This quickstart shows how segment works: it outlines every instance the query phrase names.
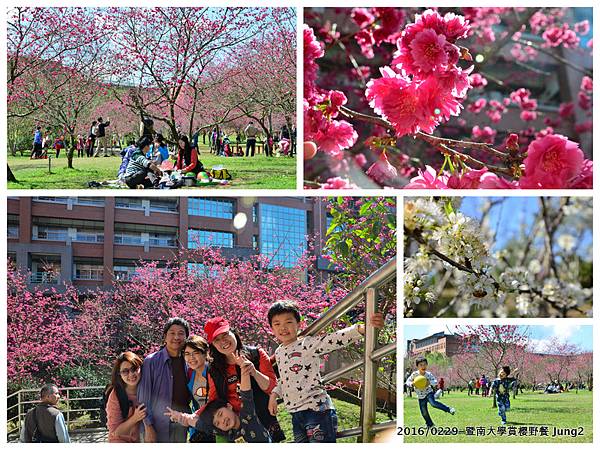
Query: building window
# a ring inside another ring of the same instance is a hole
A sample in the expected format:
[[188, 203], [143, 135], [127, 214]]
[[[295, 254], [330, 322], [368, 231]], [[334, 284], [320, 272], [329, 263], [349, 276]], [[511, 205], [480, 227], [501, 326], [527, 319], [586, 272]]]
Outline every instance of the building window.
[[61, 241], [67, 241], [68, 234], [68, 230], [65, 228], [55, 228], [51, 227], [37, 226], [37, 233], [34, 232], [33, 239], [38, 240]]
[[100, 207], [104, 206], [105, 202], [103, 197], [76, 197], [74, 203], [81, 206], [95, 206]]
[[234, 213], [234, 201], [226, 199], [188, 198], [188, 214], [198, 216], [226, 219], [233, 219]]
[[114, 244], [131, 245], [143, 245], [141, 234], [128, 233], [122, 232], [118, 232], [120, 233], [115, 233], [114, 238]]
[[19, 238], [19, 226], [17, 225], [9, 224], [7, 228], [7, 237], [10, 239], [15, 239]]
[[178, 212], [178, 199], [154, 199], [154, 198], [150, 200], [150, 211], [159, 212]]
[[202, 230], [188, 229], [188, 248], [192, 249], [200, 247], [218, 247], [233, 248], [234, 244], [234, 237], [233, 233], [216, 231]]
[[282, 267], [291, 268], [297, 263], [298, 259], [307, 249], [306, 235], [307, 231], [307, 215], [305, 210], [277, 205], [264, 204], [260, 204], [260, 228], [259, 243], [260, 253], [270, 258], [270, 262], [269, 267], [282, 266]]
[[55, 255], [35, 255], [31, 254], [31, 269], [30, 282], [36, 284], [58, 284], [60, 278], [61, 268], [60, 257]]
[[81, 230], [77, 230], [76, 234], [73, 240], [77, 242], [96, 243], [104, 243], [104, 237], [102, 232], [89, 231]]
[[115, 197], [115, 207], [120, 208], [134, 209], [139, 210], [143, 210], [142, 198], [135, 198], [119, 197]]
[[150, 246], [159, 247], [177, 247], [177, 242], [176, 236], [168, 234], [150, 233], [149, 238], [149, 242]]
[[114, 280], [119, 281], [131, 281], [135, 275], [136, 271], [136, 266], [125, 266], [115, 265], [113, 268], [113, 276]]
[[81, 264], [75, 263], [74, 268], [75, 280], [94, 280], [98, 281], [103, 279], [103, 265], [85, 264]]
[[45, 197], [35, 197], [34, 196], [33, 201], [38, 202], [46, 202], [55, 203], [66, 204], [68, 199], [68, 197], [47, 197], [43, 196]]

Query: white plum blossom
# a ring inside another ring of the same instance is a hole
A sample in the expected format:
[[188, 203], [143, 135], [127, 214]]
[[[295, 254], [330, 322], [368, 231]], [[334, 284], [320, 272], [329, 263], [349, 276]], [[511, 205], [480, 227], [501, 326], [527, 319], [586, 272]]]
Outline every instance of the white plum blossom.
[[[551, 267], [541, 245], [546, 224], [543, 219], [528, 225], [535, 233], [526, 246], [515, 240], [491, 254], [490, 249], [496, 236], [488, 227], [489, 218], [481, 222], [459, 211], [460, 198], [423, 198], [405, 199], [404, 212], [406, 234], [404, 291], [406, 307], [410, 310], [412, 306], [426, 303], [431, 304], [454, 295], [449, 305], [457, 317], [467, 317], [475, 306], [480, 317], [508, 317], [512, 309], [522, 316], [534, 317], [540, 315], [563, 316], [574, 309], [579, 314], [588, 314], [593, 289], [582, 288], [580, 277], [582, 265], [590, 263], [592, 258], [585, 259], [584, 252], [591, 252], [591, 244], [576, 255], [571, 254], [577, 246], [577, 236], [591, 226], [591, 201], [578, 198], [560, 203], [553, 199], [545, 200], [551, 218], [561, 217], [570, 224], [557, 228], [553, 243], [563, 250]], [[582, 225], [578, 220], [581, 215], [581, 208], [587, 208], [583, 217], [590, 222]], [[528, 228], [522, 228], [521, 236], [527, 236]], [[443, 308], [438, 313], [446, 314], [450, 308]]]
[[575, 238], [571, 235], [567, 234], [563, 234], [558, 237], [557, 242], [559, 246], [567, 252], [569, 252], [575, 247], [576, 243], [576, 242]]

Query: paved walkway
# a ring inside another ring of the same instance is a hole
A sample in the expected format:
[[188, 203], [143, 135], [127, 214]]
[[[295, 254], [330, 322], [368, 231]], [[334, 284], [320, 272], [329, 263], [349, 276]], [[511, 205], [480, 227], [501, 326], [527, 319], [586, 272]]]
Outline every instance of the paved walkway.
[[[103, 443], [107, 442], [108, 432], [106, 429], [98, 428], [99, 429], [80, 430], [72, 432], [70, 434], [71, 441], [75, 443]], [[14, 443], [18, 442], [18, 437], [14, 434], [8, 435], [8, 443]]]

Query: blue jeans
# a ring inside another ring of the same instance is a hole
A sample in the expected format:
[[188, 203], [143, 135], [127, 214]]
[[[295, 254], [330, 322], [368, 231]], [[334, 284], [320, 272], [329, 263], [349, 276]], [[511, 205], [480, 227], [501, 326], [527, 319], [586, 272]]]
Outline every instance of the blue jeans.
[[321, 412], [309, 410], [300, 411], [291, 414], [293, 427], [294, 439], [295, 443], [335, 443], [337, 431], [338, 423], [337, 415], [335, 410], [331, 409]]
[[510, 408], [510, 400], [503, 401], [501, 400], [497, 400], [498, 414], [501, 418], [502, 422], [506, 422], [506, 413]]
[[420, 411], [426, 423], [427, 427], [435, 426], [429, 414], [428, 407], [428, 402], [433, 407], [441, 410], [448, 413], [450, 412], [450, 408], [438, 401], [434, 397], [434, 393], [430, 392], [425, 398], [421, 399], [419, 397], [419, 405]]

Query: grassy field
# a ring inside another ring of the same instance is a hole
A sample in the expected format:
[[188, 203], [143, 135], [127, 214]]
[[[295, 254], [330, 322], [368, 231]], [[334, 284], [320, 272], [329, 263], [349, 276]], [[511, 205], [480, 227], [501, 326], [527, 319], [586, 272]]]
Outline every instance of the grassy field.
[[[73, 165], [75, 169], [68, 169], [66, 156], [61, 153], [58, 159], [52, 157], [51, 166], [51, 173], [48, 173], [48, 160], [30, 160], [28, 156], [8, 156], [8, 163], [18, 182], [8, 182], [8, 189], [80, 189], [87, 188], [88, 181], [97, 181], [114, 180], [121, 162], [120, 156], [91, 158], [74, 158]], [[296, 189], [296, 158], [278, 157], [268, 158], [263, 155], [258, 155], [253, 158], [234, 157], [230, 158], [217, 157], [208, 153], [208, 149], [201, 147], [200, 159], [207, 170], [218, 165], [223, 165], [231, 174], [233, 178], [229, 185], [216, 187], [220, 189], [242, 188], [257, 189]], [[203, 189], [215, 188], [214, 185]]]
[[[492, 399], [473, 396], [469, 397], [464, 393], [452, 393], [441, 398], [441, 402], [457, 410], [454, 416], [433, 408], [429, 407], [430, 414], [437, 427], [456, 427], [463, 432], [455, 436], [411, 436], [403, 438], [407, 443], [420, 442], [542, 442], [550, 443], [592, 442], [593, 432], [592, 391], [578, 391], [552, 395], [537, 393], [528, 393], [520, 395], [515, 399], [511, 399], [511, 408], [507, 413], [507, 428], [513, 426], [517, 428], [517, 436], [468, 436], [464, 434], [465, 427], [484, 427], [486, 431], [492, 426], [496, 431], [501, 424], [496, 408], [492, 408]], [[404, 399], [404, 427], [424, 427], [424, 421], [420, 415], [417, 398], [413, 395]], [[546, 425], [549, 429], [549, 436], [518, 436], [520, 427], [540, 427]], [[575, 437], [565, 436], [552, 437], [554, 426], [558, 429], [580, 429], [583, 434]]]

